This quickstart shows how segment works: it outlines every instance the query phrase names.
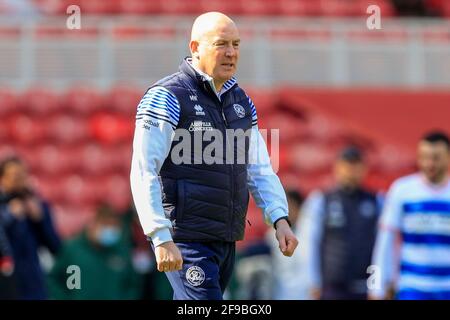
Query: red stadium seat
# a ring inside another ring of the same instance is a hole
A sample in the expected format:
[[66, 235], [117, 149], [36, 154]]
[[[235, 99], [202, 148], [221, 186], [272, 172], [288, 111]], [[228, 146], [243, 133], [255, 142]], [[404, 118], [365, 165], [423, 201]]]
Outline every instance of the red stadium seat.
[[18, 103], [16, 94], [11, 90], [6, 88], [0, 88], [0, 119], [4, 119], [18, 108]]
[[280, 14], [284, 16], [304, 16], [317, 15], [320, 11], [320, 5], [319, 1], [315, 0], [279, 0], [279, 6]]
[[114, 14], [119, 12], [119, 4], [117, 0], [110, 0], [106, 1], [102, 0], [75, 0], [70, 4], [75, 4], [80, 6], [81, 12], [89, 14]]
[[22, 94], [20, 98], [21, 109], [28, 114], [41, 117], [45, 117], [50, 114], [59, 110], [61, 106], [60, 103], [59, 94], [47, 88], [35, 87], [29, 89]]
[[113, 206], [117, 211], [122, 212], [126, 210], [129, 206], [131, 202], [131, 192], [129, 180], [129, 175], [123, 175], [116, 174], [108, 176], [98, 179], [98, 182], [101, 187], [101, 191], [100, 200], [109, 204]]
[[278, 14], [279, 14], [279, 3], [278, 1], [268, 0], [245, 0], [247, 1], [242, 1], [242, 13], [248, 15], [270, 15], [274, 16]]
[[44, 139], [46, 130], [45, 129], [46, 123], [41, 120], [27, 115], [21, 114], [17, 114], [9, 119], [12, 121], [9, 124], [9, 135], [12, 142], [20, 144], [31, 145], [38, 143]]
[[114, 172], [126, 175], [129, 175], [130, 171], [132, 152], [132, 143], [123, 144], [110, 147], [109, 158], [112, 164], [112, 168]]
[[64, 198], [63, 190], [61, 188], [61, 179], [57, 177], [36, 176], [35, 179], [36, 182], [35, 185], [37, 192], [53, 205], [63, 200]]
[[164, 1], [156, 0], [150, 0], [152, 1], [144, 0], [120, 0], [118, 3], [118, 8], [121, 13], [126, 14], [155, 14], [161, 12], [161, 2]]
[[120, 113], [125, 116], [134, 118], [136, 113], [137, 107], [144, 93], [142, 90], [138, 90], [135, 86], [123, 85], [119, 85], [112, 88], [108, 93], [105, 99], [108, 110], [112, 110]]
[[443, 16], [447, 18], [447, 19], [450, 18], [450, 2], [446, 1], [445, 1], [442, 6], [441, 13], [442, 11]]
[[87, 122], [85, 118], [73, 115], [63, 113], [59, 113], [52, 116], [48, 118], [47, 136], [49, 140], [55, 143], [66, 145], [67, 144], [72, 144], [85, 142], [89, 137], [89, 127]]
[[81, 232], [86, 225], [92, 218], [95, 212], [95, 208], [89, 205], [84, 205], [80, 204], [76, 205], [71, 205], [64, 203], [58, 204], [54, 207], [55, 225], [58, 231], [63, 238], [67, 238], [72, 237]]
[[264, 118], [266, 114], [270, 113], [276, 106], [277, 99], [276, 94], [272, 91], [265, 91], [260, 89], [250, 88], [245, 88], [246, 93], [251, 99], [255, 105], [258, 116], [261, 115], [261, 118]]
[[325, 172], [331, 168], [335, 159], [336, 153], [328, 147], [321, 145], [323, 144], [305, 143], [298, 143], [291, 146], [290, 149], [290, 160], [292, 164], [295, 169], [301, 172], [317, 173], [318, 172]]
[[36, 171], [43, 175], [53, 177], [73, 171], [76, 167], [78, 159], [74, 158], [70, 147], [58, 147], [54, 145], [50, 144], [43, 144], [31, 149], [33, 159], [31, 160]]
[[357, 0], [359, 1], [358, 6], [358, 11], [359, 15], [368, 16], [367, 12], [367, 8], [371, 5], [376, 5], [380, 7], [380, 10], [382, 17], [390, 17], [395, 15], [396, 14], [395, 9], [390, 0]]
[[307, 115], [307, 125], [308, 131], [311, 137], [317, 140], [324, 142], [328, 142], [332, 143], [341, 137], [346, 135], [347, 131], [340, 124], [326, 116], [318, 113], [312, 114], [311, 113]]
[[91, 118], [89, 122], [91, 134], [97, 141], [103, 144], [117, 144], [123, 142], [131, 142], [133, 134], [134, 128], [134, 122], [129, 117], [125, 117], [119, 114], [105, 113], [97, 114]]
[[94, 204], [98, 199], [99, 193], [102, 191], [99, 189], [97, 184], [91, 182], [86, 176], [82, 176], [77, 174], [72, 174], [63, 178], [65, 179], [61, 179], [61, 188], [63, 193], [63, 197], [65, 202], [71, 205], [83, 205]]
[[44, 14], [66, 14], [67, 7], [71, 4], [75, 4], [75, 1], [71, 0], [32, 0], [33, 4], [38, 8], [38, 10]]
[[242, 14], [242, 10], [245, 5], [242, 1], [233, 1], [213, 0], [200, 0], [200, 12], [204, 12], [215, 11], [223, 12], [225, 14], [233, 15]]
[[91, 143], [92, 144], [85, 145], [75, 148], [74, 151], [79, 162], [81, 172], [88, 175], [103, 175], [112, 171], [114, 164], [110, 160], [110, 153], [112, 149], [107, 149], [103, 148], [99, 145]]
[[325, 16], [340, 17], [344, 17], [358, 15], [358, 0], [348, 0], [344, 1], [340, 0], [320, 0], [321, 8], [321, 15]]
[[279, 130], [279, 141], [282, 143], [289, 143], [290, 141], [297, 140], [302, 137], [302, 135], [306, 130], [301, 128], [305, 128], [305, 124], [300, 118], [294, 117], [291, 114], [283, 112], [275, 112], [265, 118], [261, 117], [261, 124], [258, 128], [262, 128], [263, 120], [266, 127], [264, 128]]
[[13, 156], [17, 155], [17, 151], [15, 147], [13, 145], [4, 143], [0, 143], [0, 159], [2, 159]]
[[0, 144], [1, 144], [5, 143], [9, 141], [9, 128], [7, 126], [3, 125], [1, 125], [0, 128]]
[[184, 0], [164, 0], [161, 4], [161, 9], [162, 13], [167, 14], [183, 15], [190, 14], [196, 14], [200, 13], [201, 9], [199, 0], [186, 1]]
[[100, 110], [104, 107], [103, 98], [101, 94], [95, 89], [89, 87], [83, 86], [72, 86], [66, 93], [63, 98], [66, 108], [70, 111], [77, 114], [83, 115], [87, 115], [96, 112]]

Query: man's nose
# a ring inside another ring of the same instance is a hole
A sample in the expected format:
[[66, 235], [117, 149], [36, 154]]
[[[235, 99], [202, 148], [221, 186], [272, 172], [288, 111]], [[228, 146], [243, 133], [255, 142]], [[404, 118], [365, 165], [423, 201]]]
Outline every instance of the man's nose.
[[236, 55], [236, 49], [231, 45], [232, 46], [228, 46], [226, 51], [225, 54], [228, 57], [232, 57]]

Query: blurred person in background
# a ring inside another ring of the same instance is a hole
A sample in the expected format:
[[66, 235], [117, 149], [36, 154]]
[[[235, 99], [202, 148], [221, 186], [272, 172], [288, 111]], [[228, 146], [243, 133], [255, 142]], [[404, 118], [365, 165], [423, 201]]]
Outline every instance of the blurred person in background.
[[171, 300], [173, 295], [173, 291], [165, 274], [159, 272], [156, 268], [156, 260], [153, 251], [149, 250], [147, 237], [143, 234], [134, 204], [131, 203], [129, 207], [123, 214], [124, 228], [124, 237], [130, 237], [132, 244], [132, 257], [134, 269], [142, 278], [142, 291], [139, 299], [152, 300]]
[[[14, 274], [13, 275], [14, 267], [14, 263], [12, 251], [9, 241], [7, 237], [6, 232], [3, 226], [2, 216], [0, 214], [0, 300], [17, 299], [17, 289]], [[0, 207], [2, 202], [0, 198]]]
[[44, 299], [48, 297], [44, 274], [39, 260], [38, 251], [41, 247], [47, 248], [52, 254], [56, 254], [60, 247], [60, 239], [53, 225], [50, 208], [48, 204], [32, 189], [29, 183], [27, 171], [23, 162], [18, 158], [13, 157], [6, 159], [0, 163], [0, 191], [3, 204], [0, 208], [0, 213], [3, 226], [11, 248], [14, 264], [14, 275], [16, 280], [19, 299]]
[[299, 240], [299, 246], [301, 250], [297, 250], [290, 259], [285, 259], [281, 253], [277, 250], [277, 244], [274, 240], [272, 229], [267, 234], [267, 242], [271, 245], [272, 267], [272, 279], [273, 283], [272, 290], [272, 299], [279, 300], [305, 300], [309, 298], [309, 293], [306, 269], [306, 237], [307, 231], [303, 227], [303, 221], [304, 217], [301, 213], [301, 209], [304, 199], [303, 195], [296, 190], [290, 189], [286, 191], [289, 210], [289, 218], [292, 224], [292, 228], [294, 232]]
[[379, 215], [379, 207], [376, 195], [364, 188], [362, 183], [366, 173], [366, 165], [361, 150], [353, 146], [348, 146], [341, 151], [334, 167], [336, 186], [327, 192], [316, 191], [311, 194], [305, 202], [303, 211], [307, 216], [306, 220], [309, 237], [307, 242], [308, 262], [308, 276], [311, 288], [311, 299], [337, 300], [349, 299], [354, 300], [367, 299], [367, 269], [371, 262], [371, 257], [376, 235], [376, 226]]
[[450, 144], [448, 136], [442, 132], [437, 131], [425, 134], [418, 144], [417, 162], [420, 172], [400, 178], [393, 183], [387, 195], [380, 222], [373, 259], [373, 264], [379, 268], [379, 285], [374, 287], [370, 294], [373, 299], [384, 299], [393, 298], [410, 300], [427, 299], [450, 299], [450, 180], [448, 174], [448, 169], [450, 162]]
[[[141, 298], [142, 289], [141, 278], [134, 270], [132, 260], [132, 244], [129, 237], [125, 236], [124, 224], [121, 216], [110, 207], [102, 204], [98, 209], [94, 218], [85, 228], [81, 234], [65, 243], [55, 260], [55, 263], [49, 275], [50, 298], [55, 299], [79, 299], [83, 300], [94, 299], [116, 299], [136, 299]], [[79, 267], [80, 273], [79, 283], [81, 288], [69, 288], [67, 284], [68, 277], [67, 268], [73, 265]]]

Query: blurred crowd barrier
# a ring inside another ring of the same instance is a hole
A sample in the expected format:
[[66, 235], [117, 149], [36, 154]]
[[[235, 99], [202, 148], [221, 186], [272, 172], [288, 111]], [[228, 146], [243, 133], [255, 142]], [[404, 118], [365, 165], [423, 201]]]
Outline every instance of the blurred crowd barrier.
[[[450, 65], [450, 21], [437, 19], [411, 20], [392, 19], [382, 16], [382, 30], [369, 30], [366, 25], [366, 18], [297, 18], [276, 17], [271, 19], [245, 16], [236, 18], [242, 39], [241, 56], [238, 76], [241, 84], [268, 88], [286, 85], [305, 86], [353, 86], [357, 87], [378, 86], [403, 87], [434, 86], [450, 86], [450, 75], [447, 71]], [[94, 17], [81, 14], [81, 30], [66, 28], [66, 17], [44, 17], [23, 22], [22, 18], [0, 16], [0, 83], [19, 88], [26, 88], [37, 83], [54, 87], [67, 87], [79, 82], [97, 86], [105, 89], [118, 82], [134, 81], [144, 87], [166, 75], [175, 72], [182, 58], [188, 55], [188, 41], [192, 18], [183, 16], [138, 16]]]

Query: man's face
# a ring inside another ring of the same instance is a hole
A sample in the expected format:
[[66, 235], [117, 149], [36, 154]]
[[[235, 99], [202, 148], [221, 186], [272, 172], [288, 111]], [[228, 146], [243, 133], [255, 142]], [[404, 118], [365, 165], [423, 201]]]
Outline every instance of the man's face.
[[420, 169], [424, 174], [429, 181], [434, 183], [438, 183], [442, 181], [445, 177], [448, 170], [450, 159], [450, 151], [444, 143], [440, 142], [432, 143], [425, 141], [420, 141], [418, 148], [418, 165]]
[[346, 187], [354, 188], [360, 186], [365, 176], [366, 172], [366, 167], [363, 162], [359, 161], [355, 162], [346, 161], [342, 160], [338, 160], [335, 166], [335, 176], [337, 181], [339, 185]]
[[223, 83], [231, 78], [236, 73], [238, 60], [239, 60], [239, 49], [240, 41], [238, 31], [234, 24], [226, 24], [213, 31], [206, 33], [200, 40], [197, 45], [191, 45], [193, 59], [198, 59], [198, 67], [217, 81]]
[[1, 178], [1, 186], [4, 191], [8, 193], [16, 192], [20, 192], [26, 189], [27, 183], [27, 175], [25, 167], [19, 163], [11, 162], [6, 165], [3, 176]]

